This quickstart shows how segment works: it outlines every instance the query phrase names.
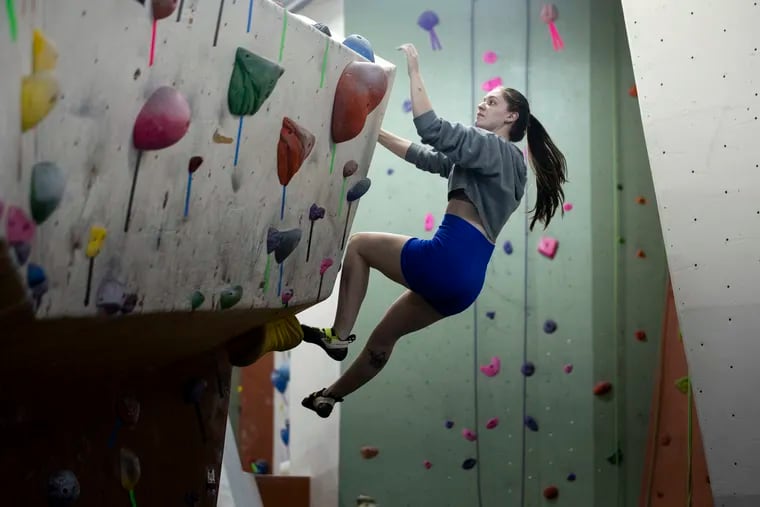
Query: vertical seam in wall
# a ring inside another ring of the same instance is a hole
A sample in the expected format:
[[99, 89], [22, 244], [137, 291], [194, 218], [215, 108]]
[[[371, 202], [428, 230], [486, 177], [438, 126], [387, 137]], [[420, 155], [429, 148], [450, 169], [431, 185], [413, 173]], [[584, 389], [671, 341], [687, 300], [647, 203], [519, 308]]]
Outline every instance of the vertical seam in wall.
[[[525, 218], [524, 223], [524, 256], [523, 261], [524, 267], [523, 274], [524, 278], [523, 289], [524, 306], [523, 327], [523, 365], [527, 360], [528, 324], [528, 257], [529, 213], [528, 194], [527, 189], [524, 193]], [[522, 393], [522, 414], [523, 418], [522, 431], [521, 469], [520, 506], [525, 507], [526, 453], [526, 430], [525, 421], [527, 405], [527, 378], [524, 374], [522, 377], [523, 386]], [[525, 96], [529, 97], [529, 69], [528, 71], [530, 48], [530, 18], [531, 0], [526, 0], [526, 39], [524, 59], [525, 63], [525, 88], [524, 92]], [[529, 160], [525, 161], [529, 164]]]

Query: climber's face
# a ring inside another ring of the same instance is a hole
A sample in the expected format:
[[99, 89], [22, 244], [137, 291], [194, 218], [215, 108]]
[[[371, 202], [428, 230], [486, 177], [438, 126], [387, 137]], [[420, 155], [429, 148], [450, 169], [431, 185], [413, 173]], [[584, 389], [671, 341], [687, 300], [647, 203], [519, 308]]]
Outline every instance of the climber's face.
[[501, 87], [491, 90], [482, 100], [477, 107], [475, 125], [489, 131], [494, 132], [506, 126], [508, 131], [511, 125], [517, 118], [517, 112], [512, 112], [508, 110], [508, 105]]

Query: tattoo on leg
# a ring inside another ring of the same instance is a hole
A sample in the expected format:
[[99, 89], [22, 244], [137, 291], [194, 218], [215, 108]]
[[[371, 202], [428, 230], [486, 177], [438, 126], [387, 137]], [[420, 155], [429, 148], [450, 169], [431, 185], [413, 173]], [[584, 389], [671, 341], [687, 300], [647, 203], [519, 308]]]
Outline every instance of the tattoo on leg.
[[383, 351], [379, 352], [370, 349], [366, 349], [370, 357], [369, 361], [371, 366], [377, 369], [382, 369], [387, 362], [387, 353]]

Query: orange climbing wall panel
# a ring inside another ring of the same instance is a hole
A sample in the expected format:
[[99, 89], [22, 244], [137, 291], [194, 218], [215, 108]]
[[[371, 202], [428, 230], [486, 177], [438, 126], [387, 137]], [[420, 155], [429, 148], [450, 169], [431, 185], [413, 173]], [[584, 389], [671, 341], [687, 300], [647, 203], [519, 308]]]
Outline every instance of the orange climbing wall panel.
[[693, 507], [713, 507], [713, 502], [703, 445], [695, 407], [692, 399], [691, 410], [692, 431], [691, 474], [691, 504], [687, 503], [689, 474], [688, 441], [688, 419], [689, 407], [687, 395], [676, 388], [676, 382], [688, 374], [683, 342], [679, 334], [679, 326], [672, 286], [669, 281], [662, 340], [660, 366], [652, 406], [647, 456], [639, 505], [643, 507], [672, 507], [689, 505]]

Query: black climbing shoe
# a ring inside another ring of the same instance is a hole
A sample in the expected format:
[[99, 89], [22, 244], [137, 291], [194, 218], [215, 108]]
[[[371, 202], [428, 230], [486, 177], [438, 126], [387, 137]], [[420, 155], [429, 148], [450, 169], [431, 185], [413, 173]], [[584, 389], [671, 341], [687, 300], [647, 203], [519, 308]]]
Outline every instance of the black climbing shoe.
[[339, 338], [332, 328], [317, 328], [305, 325], [301, 325], [304, 335], [303, 341], [314, 344], [320, 347], [333, 359], [338, 361], [342, 361], [346, 358], [348, 350], [348, 345], [355, 340], [355, 335], [349, 335], [347, 339], [343, 340]]
[[322, 390], [313, 393], [302, 400], [302, 406], [315, 412], [322, 418], [327, 418], [331, 413], [335, 404], [343, 401], [343, 398], [335, 398], [324, 394], [325, 389], [320, 389]]

